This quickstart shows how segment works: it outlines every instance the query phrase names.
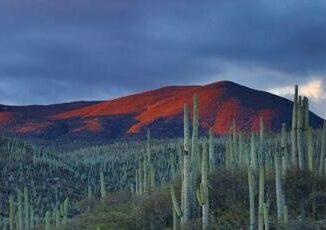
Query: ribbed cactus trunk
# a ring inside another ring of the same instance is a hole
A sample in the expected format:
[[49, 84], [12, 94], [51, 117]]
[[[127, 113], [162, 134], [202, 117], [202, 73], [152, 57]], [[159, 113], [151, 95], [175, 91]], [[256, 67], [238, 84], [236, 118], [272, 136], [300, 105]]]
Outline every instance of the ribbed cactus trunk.
[[265, 193], [264, 189], [265, 185], [265, 164], [260, 164], [259, 169], [259, 195], [258, 199], [259, 204], [258, 211], [258, 230], [263, 230], [264, 222], [264, 201]]
[[239, 162], [239, 166], [244, 166], [245, 158], [244, 148], [243, 143], [243, 136], [240, 132], [239, 134], [238, 143], [239, 143], [238, 147], [238, 151], [239, 157], [238, 155]]
[[65, 226], [67, 223], [68, 218], [69, 204], [69, 198], [67, 197], [64, 202], [64, 206], [63, 206], [64, 208], [63, 223]]
[[144, 191], [143, 182], [144, 184], [143, 171], [142, 162], [140, 158], [139, 161], [138, 173], [139, 185], [139, 195], [142, 195]]
[[100, 170], [100, 181], [101, 197], [102, 199], [106, 197], [106, 192], [105, 183], [104, 174], [102, 170]]
[[288, 213], [288, 209], [286, 205], [284, 207], [284, 224], [287, 225], [288, 225], [289, 219]]
[[319, 159], [319, 175], [323, 175], [324, 171], [325, 160], [324, 162], [326, 151], [326, 120], [324, 120], [323, 125], [322, 133], [321, 146], [321, 151]]
[[281, 139], [281, 143], [282, 159], [282, 177], [284, 178], [286, 174], [288, 167], [288, 155], [287, 148], [286, 131], [286, 125], [284, 122], [282, 125]]
[[188, 223], [191, 218], [191, 213], [192, 203], [193, 203], [191, 199], [192, 190], [192, 186], [190, 172], [191, 164], [190, 157], [189, 153], [185, 151], [184, 156], [184, 222], [187, 223]]
[[297, 139], [298, 145], [297, 150], [298, 148], [299, 165], [299, 169], [302, 170], [304, 169], [304, 151], [303, 132], [303, 125], [304, 119], [303, 114], [304, 114], [302, 102], [301, 96], [299, 96], [298, 110], [297, 129]]
[[199, 149], [198, 142], [199, 122], [199, 112], [198, 97], [195, 93], [193, 100], [193, 116], [192, 135], [191, 156], [191, 185], [190, 187], [191, 211], [190, 215], [192, 216], [196, 214], [197, 208], [197, 203], [195, 193], [195, 189], [197, 186], [198, 164], [199, 160], [198, 159], [198, 154]]
[[248, 168], [248, 179], [249, 195], [250, 213], [250, 230], [256, 230], [257, 226], [256, 225], [256, 219], [255, 202], [255, 179], [252, 167], [250, 165]]
[[190, 149], [189, 142], [189, 115], [188, 108], [185, 104], [184, 111], [184, 144], [183, 165], [183, 192], [182, 190], [184, 202], [183, 203], [183, 222], [186, 224], [190, 221], [191, 217], [192, 199], [191, 195], [193, 194], [192, 191], [191, 175], [190, 173], [191, 167], [191, 163], [189, 149]]
[[210, 128], [209, 133], [209, 172], [211, 172], [215, 171], [216, 163], [214, 153], [214, 135], [213, 130], [214, 129]]
[[172, 208], [173, 214], [173, 230], [178, 230], [178, 217], [176, 212], [174, 208]]
[[265, 230], [269, 230], [269, 202], [265, 203], [263, 205], [264, 221], [264, 228]]
[[264, 189], [265, 185], [265, 161], [264, 142], [264, 127], [263, 120], [264, 119], [260, 118], [260, 133], [259, 152], [259, 197], [258, 218], [258, 230], [263, 230], [264, 228], [264, 209], [265, 191]]
[[150, 129], [147, 129], [147, 159], [150, 164], [151, 162], [151, 148], [150, 144], [151, 140], [151, 134]]
[[309, 127], [308, 132], [307, 143], [307, 147], [308, 163], [308, 167], [309, 171], [313, 172], [314, 170], [314, 152], [315, 152], [314, 148], [312, 128]]
[[275, 155], [275, 178], [276, 176], [275, 182], [276, 192], [277, 210], [277, 214], [278, 222], [282, 222], [283, 220], [283, 213], [284, 209], [283, 200], [282, 181], [282, 163], [281, 154], [278, 152], [276, 152]]
[[233, 118], [232, 131], [232, 151], [231, 160], [232, 158], [231, 162], [233, 163], [231, 163], [233, 168], [235, 168], [238, 163], [238, 143], [237, 138], [238, 140], [237, 136], [238, 138], [237, 133], [236, 122]]
[[203, 144], [202, 161], [202, 176], [201, 181], [202, 185], [201, 189], [202, 199], [202, 222], [203, 230], [205, 230], [208, 228], [209, 222], [209, 203], [208, 184], [208, 160], [207, 143]]
[[255, 136], [252, 132], [250, 142], [250, 154], [251, 166], [254, 172], [257, 173], [258, 169], [257, 156], [255, 140]]
[[291, 138], [292, 136], [291, 145], [292, 163], [292, 164], [294, 168], [298, 167], [298, 151], [297, 147], [298, 143], [297, 140], [297, 136], [298, 110], [298, 87], [296, 84], [295, 88], [295, 92], [293, 105], [292, 120], [292, 127]]
[[145, 158], [142, 165], [143, 169], [143, 189], [144, 193], [148, 193], [148, 187], [149, 181], [148, 177], [149, 179], [148, 174], [149, 174], [148, 171], [148, 164], [147, 157], [145, 157]]

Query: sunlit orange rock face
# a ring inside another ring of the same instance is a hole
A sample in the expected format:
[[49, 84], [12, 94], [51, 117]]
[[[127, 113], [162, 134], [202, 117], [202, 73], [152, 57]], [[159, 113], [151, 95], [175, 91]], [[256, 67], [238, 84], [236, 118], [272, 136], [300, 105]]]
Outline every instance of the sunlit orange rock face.
[[[289, 100], [264, 92], [255, 90], [227, 81], [223, 81], [203, 86], [172, 86], [111, 100], [99, 102], [60, 105], [46, 106], [37, 109], [29, 108], [28, 112], [21, 108], [10, 113], [0, 113], [0, 123], [10, 127], [2, 130], [22, 134], [44, 133], [53, 137], [59, 136], [65, 137], [81, 133], [100, 136], [105, 134], [105, 138], [121, 138], [136, 134], [142, 134], [148, 127], [161, 137], [181, 136], [183, 131], [182, 127], [183, 111], [184, 104], [188, 104], [190, 112], [192, 118], [193, 95], [197, 94], [199, 99], [200, 131], [203, 135], [211, 127], [216, 134], [228, 134], [234, 119], [238, 131], [245, 132], [258, 131], [260, 118], [263, 118], [266, 129], [273, 131], [280, 129], [282, 122], [286, 123], [289, 127], [291, 122], [292, 104]], [[321, 125], [321, 119], [315, 115], [311, 114], [311, 126], [317, 126]], [[13, 113], [15, 117], [13, 124], [12, 121]], [[19, 121], [19, 117], [24, 118]]]
[[8, 112], [0, 112], [0, 126], [6, 125], [10, 123], [13, 119], [13, 117], [12, 113]]

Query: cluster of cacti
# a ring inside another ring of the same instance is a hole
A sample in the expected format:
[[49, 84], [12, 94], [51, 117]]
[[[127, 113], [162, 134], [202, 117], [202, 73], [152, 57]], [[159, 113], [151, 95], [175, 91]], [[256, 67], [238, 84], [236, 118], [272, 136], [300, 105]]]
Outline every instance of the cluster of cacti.
[[[311, 167], [313, 163], [313, 156], [309, 155], [314, 153], [307, 150], [312, 147], [311, 145], [311, 137], [309, 138], [310, 127], [309, 124], [309, 105], [307, 97], [302, 97], [298, 95], [298, 87], [296, 84], [295, 88], [295, 92], [293, 105], [292, 124], [292, 137], [291, 141], [292, 151], [292, 163], [293, 167], [297, 167], [302, 170], [309, 168], [309, 163]], [[308, 160], [312, 160], [309, 162], [308, 164]]]
[[[289, 133], [283, 123], [281, 133], [269, 133], [265, 131], [263, 118], [260, 122], [259, 134], [241, 132], [235, 120], [230, 125], [230, 133], [226, 136], [215, 137], [213, 128], [209, 129], [207, 137], [199, 138], [199, 112], [198, 97], [194, 95], [193, 112], [191, 117], [187, 105], [184, 106], [184, 135], [183, 142], [179, 139], [160, 140], [152, 139], [148, 129], [146, 141], [134, 141], [116, 142], [106, 146], [95, 146], [59, 155], [13, 139], [0, 138], [0, 170], [5, 180], [2, 185], [0, 208], [5, 217], [0, 217], [0, 227], [6, 226], [11, 229], [32, 229], [37, 225], [43, 225], [47, 229], [57, 228], [67, 223], [68, 211], [68, 196], [71, 213], [79, 214], [83, 211], [75, 203], [86, 198], [90, 202], [94, 199], [106, 197], [111, 191], [128, 190], [138, 195], [150, 195], [152, 190], [162, 185], [171, 183], [172, 212], [174, 229], [178, 229], [180, 224], [184, 226], [200, 218], [204, 230], [213, 222], [210, 212], [210, 198], [215, 195], [209, 193], [209, 174], [223, 167], [232, 170], [248, 170], [248, 207], [250, 211], [250, 229], [267, 229], [271, 223], [288, 223], [292, 213], [287, 204], [287, 198], [284, 189], [285, 178], [289, 169], [310, 170], [313, 174], [326, 175], [326, 122], [322, 130], [316, 130], [309, 126], [309, 107], [307, 98], [300, 99], [297, 86], [294, 99], [292, 129]], [[270, 198], [266, 188], [268, 180], [271, 175], [275, 178], [275, 200]], [[181, 183], [180, 191], [176, 189], [180, 178]], [[193, 120], [190, 128], [190, 116]], [[91, 211], [91, 204], [87, 210]]]
[[[148, 193], [154, 190], [155, 190], [155, 169], [152, 163], [151, 150], [151, 146], [150, 142], [151, 142], [150, 134], [150, 130], [148, 128], [147, 133], [147, 152], [143, 159], [139, 158], [138, 170], [137, 168], [135, 171], [135, 191], [137, 195], [141, 195], [145, 193]], [[133, 190], [133, 184], [132, 187], [132, 192]]]
[[[190, 146], [189, 115], [188, 106], [184, 104], [184, 137], [183, 152], [180, 156], [180, 166], [181, 188], [181, 202], [178, 202], [174, 186], [171, 184], [171, 195], [173, 206], [174, 229], [177, 229], [177, 223], [176, 216], [178, 215], [181, 221], [181, 226], [189, 224], [193, 219], [197, 218], [198, 212], [198, 205], [201, 206], [202, 211], [201, 213], [203, 229], [207, 229], [209, 224], [209, 208], [208, 173], [213, 171], [216, 167], [214, 151], [214, 138], [212, 128], [209, 132], [208, 144], [206, 140], [203, 142], [200, 153], [198, 131], [199, 127], [199, 114], [198, 99], [197, 95], [194, 95], [193, 112], [193, 119], [192, 134], [191, 149]], [[198, 186], [197, 182], [198, 174], [201, 174], [201, 182]]]

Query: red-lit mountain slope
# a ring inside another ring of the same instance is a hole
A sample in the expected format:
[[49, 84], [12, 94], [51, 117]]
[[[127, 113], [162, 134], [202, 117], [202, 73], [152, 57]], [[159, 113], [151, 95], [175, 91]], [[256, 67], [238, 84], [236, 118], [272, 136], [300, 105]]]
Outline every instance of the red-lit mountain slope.
[[[286, 122], [289, 127], [291, 121], [292, 107], [292, 102], [281, 97], [266, 92], [254, 90], [228, 81], [223, 81], [203, 86], [172, 86], [111, 100], [99, 102], [79, 102], [45, 106], [24, 106], [20, 107], [0, 106], [0, 128], [2, 132], [18, 135], [36, 137], [43, 139], [58, 140], [58, 139], [71, 140], [83, 139], [90, 141], [106, 141], [128, 137], [138, 134], [143, 134], [146, 128], [151, 128], [153, 134], [158, 137], [168, 137], [181, 136], [183, 131], [182, 124], [183, 105], [187, 103], [191, 109], [193, 96], [197, 94], [199, 98], [200, 114], [200, 126], [202, 134], [211, 126], [217, 134], [227, 133], [234, 119], [240, 131], [257, 131], [259, 123], [259, 118], [263, 117], [267, 128], [274, 131], [280, 128], [282, 122]], [[311, 125], [315, 127], [321, 125], [322, 119], [311, 112]]]

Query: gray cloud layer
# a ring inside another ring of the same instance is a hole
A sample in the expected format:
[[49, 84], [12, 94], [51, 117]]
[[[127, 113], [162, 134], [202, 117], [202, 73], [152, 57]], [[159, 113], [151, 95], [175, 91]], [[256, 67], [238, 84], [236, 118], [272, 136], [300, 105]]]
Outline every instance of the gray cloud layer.
[[49, 103], [82, 99], [102, 99], [170, 84], [194, 84], [227, 79], [236, 81], [256, 88], [265, 89], [296, 83], [305, 83], [316, 78], [325, 80], [326, 64], [326, 2], [322, 0], [308, 1], [279, 0], [275, 1], [256, 0], [182, 1], [169, 0], [163, 1], [55, 0], [1, 0], [0, 5], [0, 103]]

